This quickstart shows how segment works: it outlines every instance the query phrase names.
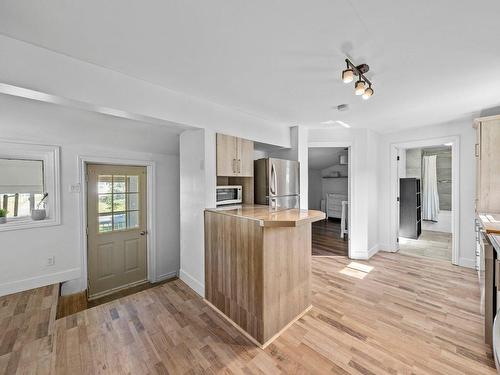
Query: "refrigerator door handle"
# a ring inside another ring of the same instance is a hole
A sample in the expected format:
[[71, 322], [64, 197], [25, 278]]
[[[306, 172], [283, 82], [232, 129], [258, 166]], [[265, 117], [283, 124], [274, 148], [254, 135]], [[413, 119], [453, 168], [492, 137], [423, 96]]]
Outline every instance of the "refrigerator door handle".
[[277, 179], [275, 167], [274, 162], [271, 167], [271, 178], [270, 191], [271, 195], [276, 195], [277, 187]]

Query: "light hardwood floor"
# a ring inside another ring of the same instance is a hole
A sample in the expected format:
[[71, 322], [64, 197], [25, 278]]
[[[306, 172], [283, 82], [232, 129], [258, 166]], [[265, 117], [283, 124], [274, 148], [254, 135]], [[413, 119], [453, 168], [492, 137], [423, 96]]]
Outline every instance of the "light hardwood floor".
[[496, 374], [489, 348], [483, 343], [482, 318], [479, 313], [479, 294], [476, 273], [472, 270], [455, 267], [444, 261], [381, 252], [367, 262], [354, 262], [344, 257], [313, 258], [313, 309], [264, 350], [257, 348], [223, 320], [180, 280], [175, 281], [122, 298], [56, 321], [53, 360], [53, 372], [62, 374], [227, 374]]
[[422, 232], [418, 240], [404, 238], [400, 237], [399, 244], [400, 242], [400, 248], [399, 253], [414, 256], [420, 256], [451, 261], [452, 257], [452, 234], [443, 232], [433, 231], [422, 231]]

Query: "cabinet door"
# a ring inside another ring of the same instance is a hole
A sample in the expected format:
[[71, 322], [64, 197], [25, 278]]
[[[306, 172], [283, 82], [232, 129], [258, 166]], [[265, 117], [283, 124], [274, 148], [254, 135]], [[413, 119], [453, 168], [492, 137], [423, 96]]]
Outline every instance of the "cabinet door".
[[500, 212], [500, 150], [499, 146], [500, 142], [500, 120], [496, 119], [494, 120], [481, 122], [480, 132], [481, 136], [480, 153], [480, 202], [479, 209], [488, 212]]
[[253, 177], [254, 157], [254, 145], [253, 141], [251, 141], [244, 139], [238, 138], [238, 175], [244, 177]]
[[235, 137], [222, 134], [217, 134], [217, 176], [234, 176], [238, 175], [237, 172], [237, 138]]
[[481, 151], [481, 124], [480, 122], [475, 125], [476, 135], [475, 151], [476, 165], [476, 180], [475, 203], [475, 207], [476, 211], [481, 212], [481, 204], [480, 200], [481, 196]]

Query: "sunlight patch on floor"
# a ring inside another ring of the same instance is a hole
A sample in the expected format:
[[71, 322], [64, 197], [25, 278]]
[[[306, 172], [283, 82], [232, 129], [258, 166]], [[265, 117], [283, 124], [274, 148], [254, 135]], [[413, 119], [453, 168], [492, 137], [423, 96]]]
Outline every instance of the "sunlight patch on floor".
[[373, 267], [368, 265], [355, 262], [350, 262], [346, 267], [339, 271], [342, 274], [360, 279], [362, 279], [370, 272], [375, 268]]

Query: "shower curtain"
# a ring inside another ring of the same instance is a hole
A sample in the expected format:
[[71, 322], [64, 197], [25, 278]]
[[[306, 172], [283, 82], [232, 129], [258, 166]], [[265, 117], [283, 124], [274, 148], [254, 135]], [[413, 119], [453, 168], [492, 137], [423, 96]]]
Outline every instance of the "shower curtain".
[[422, 177], [423, 181], [422, 192], [422, 220], [429, 220], [437, 222], [439, 211], [439, 199], [437, 187], [437, 177], [436, 162], [437, 156], [433, 155], [431, 156], [423, 156], [422, 161]]

